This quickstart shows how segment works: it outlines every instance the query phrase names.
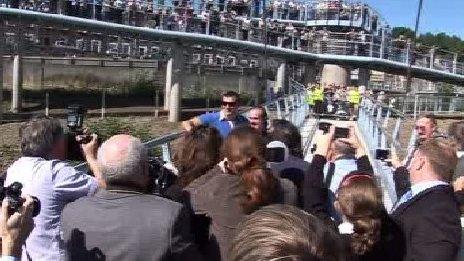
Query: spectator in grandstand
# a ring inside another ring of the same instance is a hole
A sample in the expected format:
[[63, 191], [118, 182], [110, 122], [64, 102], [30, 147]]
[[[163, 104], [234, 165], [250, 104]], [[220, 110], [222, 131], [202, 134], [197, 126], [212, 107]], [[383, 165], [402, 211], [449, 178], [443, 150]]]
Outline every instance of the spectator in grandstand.
[[265, 153], [265, 145], [261, 136], [249, 127], [240, 127], [232, 131], [223, 144], [222, 153], [225, 158], [224, 169], [219, 165], [214, 168], [204, 175], [190, 183], [185, 189], [189, 194], [191, 205], [196, 215], [205, 215], [211, 218], [209, 250], [207, 255], [210, 260], [228, 260], [227, 252], [236, 228], [246, 215], [251, 213], [259, 207], [273, 203], [278, 202], [295, 204], [296, 198], [295, 188], [277, 178], [266, 168]]
[[280, 141], [284, 143], [288, 147], [290, 155], [297, 158], [303, 158], [302, 141], [301, 135], [297, 127], [290, 122], [286, 120], [280, 119], [276, 119], [271, 122], [271, 128], [269, 136], [270, 140]]
[[250, 127], [254, 129], [259, 133], [265, 136], [267, 135], [267, 113], [265, 108], [261, 106], [259, 106], [251, 109], [248, 114], [248, 119], [250, 123]]
[[150, 194], [145, 194], [151, 181], [148, 171], [148, 157], [147, 150], [138, 138], [127, 135], [116, 135], [104, 142], [98, 150], [98, 160], [99, 166], [105, 178], [106, 189], [101, 189], [93, 197], [84, 197], [69, 204], [64, 209], [61, 221], [63, 230], [63, 237], [66, 245], [67, 257], [71, 260], [94, 260], [103, 257], [107, 260], [199, 260], [197, 248], [191, 242], [189, 217], [185, 207], [181, 204]]
[[373, 177], [370, 173], [360, 172], [353, 172], [344, 177], [339, 186], [333, 206], [341, 218], [339, 221], [330, 218], [329, 205], [327, 189], [324, 184], [324, 180], [323, 167], [327, 161], [327, 157], [330, 153], [330, 144], [332, 143], [334, 132], [333, 131], [319, 137], [315, 154], [310, 169], [305, 178], [305, 210], [337, 226], [340, 234], [342, 234], [347, 243], [349, 260], [402, 260], [404, 253], [404, 241], [401, 231], [388, 216], [382, 202], [382, 194]]
[[92, 135], [92, 139], [89, 143], [81, 145], [84, 156], [95, 177], [90, 176], [83, 172], [77, 170], [65, 160], [67, 152], [67, 139], [59, 120], [48, 118], [35, 119], [25, 123], [21, 126], [19, 131], [21, 151], [22, 156], [8, 168], [4, 185], [8, 186], [15, 182], [20, 182], [23, 186], [22, 192], [38, 198], [41, 203], [41, 211], [34, 219], [34, 228], [29, 236], [23, 249], [23, 257], [27, 256], [33, 260], [59, 260], [65, 257], [60, 238], [60, 224], [59, 219], [65, 205], [81, 197], [94, 194], [100, 184], [103, 185], [103, 179], [101, 173], [97, 167], [96, 153], [97, 145], [96, 135]]
[[262, 208], [251, 214], [239, 225], [230, 250], [229, 259], [231, 261], [281, 260], [315, 260], [336, 261], [345, 260], [344, 249], [340, 238], [336, 233], [320, 220], [316, 217], [294, 207], [286, 205], [270, 205]]
[[407, 243], [406, 260], [455, 260], [461, 243], [461, 225], [459, 219], [460, 213], [452, 188], [449, 184], [452, 178], [457, 162], [456, 149], [447, 139], [428, 139], [420, 143], [415, 151], [408, 168], [411, 185], [395, 204], [391, 216], [401, 227]]
[[2, 256], [1, 260], [21, 260], [22, 248], [26, 240], [33, 228], [34, 222], [32, 217], [34, 209], [33, 199], [29, 196], [24, 196], [22, 206], [18, 211], [14, 212], [10, 211], [11, 204], [8, 199], [4, 199], [2, 203], [2, 215], [1, 220], [2, 242]]
[[183, 122], [182, 123], [183, 130], [190, 131], [199, 126], [204, 125], [216, 128], [220, 133], [223, 138], [227, 137], [233, 128], [240, 125], [244, 125], [248, 124], [248, 120], [244, 117], [239, 114], [239, 94], [232, 91], [228, 91], [222, 95], [221, 111], [213, 113], [207, 113]]

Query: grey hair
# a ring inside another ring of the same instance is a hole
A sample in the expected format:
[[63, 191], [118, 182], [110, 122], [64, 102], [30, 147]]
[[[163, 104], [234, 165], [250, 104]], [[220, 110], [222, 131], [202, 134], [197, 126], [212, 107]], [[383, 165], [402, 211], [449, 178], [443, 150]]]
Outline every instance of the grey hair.
[[19, 130], [21, 152], [23, 156], [36, 157], [40, 157], [47, 158], [52, 150], [55, 143], [58, 139], [64, 136], [64, 131], [62, 126], [59, 120], [51, 118], [42, 118], [38, 119], [34, 119], [23, 124], [21, 126]]
[[112, 162], [105, 161], [105, 152], [109, 142], [107, 141], [102, 144], [98, 150], [97, 158], [101, 171], [108, 186], [114, 186], [133, 187], [140, 183], [141, 178], [149, 174], [145, 172], [146, 163], [147, 165], [148, 152], [145, 146], [141, 142], [139, 138], [131, 137], [127, 148], [126, 155], [124, 155], [124, 160]]

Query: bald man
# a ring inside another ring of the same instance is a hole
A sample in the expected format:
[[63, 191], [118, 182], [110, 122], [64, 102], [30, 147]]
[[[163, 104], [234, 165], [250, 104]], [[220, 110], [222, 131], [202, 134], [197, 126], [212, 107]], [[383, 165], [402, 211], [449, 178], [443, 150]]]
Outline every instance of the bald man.
[[155, 195], [145, 194], [150, 183], [147, 150], [138, 138], [127, 135], [115, 135], [102, 144], [98, 151], [98, 165], [103, 176], [106, 189], [101, 189], [92, 197], [86, 197], [69, 204], [63, 211], [62, 220], [63, 237], [66, 245], [67, 257], [73, 260], [94, 260], [99, 259], [103, 256], [107, 260], [195, 260], [199, 259], [197, 250], [192, 243], [192, 238], [190, 234], [190, 222], [185, 207], [182, 205]]

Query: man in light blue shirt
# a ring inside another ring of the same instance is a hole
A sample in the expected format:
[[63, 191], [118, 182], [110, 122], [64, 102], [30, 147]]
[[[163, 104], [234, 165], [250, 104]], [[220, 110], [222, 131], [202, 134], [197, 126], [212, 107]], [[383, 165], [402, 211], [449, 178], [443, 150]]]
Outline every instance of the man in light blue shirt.
[[329, 200], [328, 204], [330, 216], [336, 220], [341, 222], [341, 217], [337, 213], [333, 206], [335, 199], [335, 194], [337, 191], [343, 178], [350, 173], [358, 170], [357, 161], [355, 154], [356, 153], [355, 149], [348, 144], [336, 138], [331, 144], [330, 150], [332, 162], [327, 162], [324, 168], [324, 180], [326, 185], [329, 189]]
[[23, 186], [22, 193], [37, 197], [41, 203], [41, 211], [34, 219], [34, 228], [26, 241], [22, 255], [22, 260], [62, 260], [65, 255], [60, 233], [60, 215], [65, 205], [81, 197], [94, 194], [103, 179], [97, 167], [96, 155], [97, 143], [95, 134], [89, 143], [81, 145], [85, 157], [95, 177], [90, 176], [74, 168], [65, 160], [67, 149], [67, 140], [60, 122], [55, 119], [37, 119], [25, 123], [20, 129], [20, 139], [22, 156], [8, 168], [5, 183], [5, 187], [15, 182], [20, 182]]
[[216, 128], [220, 133], [223, 138], [227, 137], [233, 128], [242, 125], [247, 125], [248, 121], [245, 117], [239, 114], [239, 94], [233, 91], [229, 91], [222, 95], [221, 107], [221, 111], [212, 113], [207, 113], [183, 122], [182, 123], [182, 128], [187, 131], [190, 131], [196, 127], [203, 125]]

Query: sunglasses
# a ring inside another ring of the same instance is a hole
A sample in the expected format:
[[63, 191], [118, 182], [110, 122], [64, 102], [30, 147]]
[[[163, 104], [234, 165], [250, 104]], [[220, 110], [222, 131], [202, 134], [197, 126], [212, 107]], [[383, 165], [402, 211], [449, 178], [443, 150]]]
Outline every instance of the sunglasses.
[[222, 101], [222, 106], [227, 107], [225, 106], [235, 107], [237, 104], [237, 102], [228, 102]]

